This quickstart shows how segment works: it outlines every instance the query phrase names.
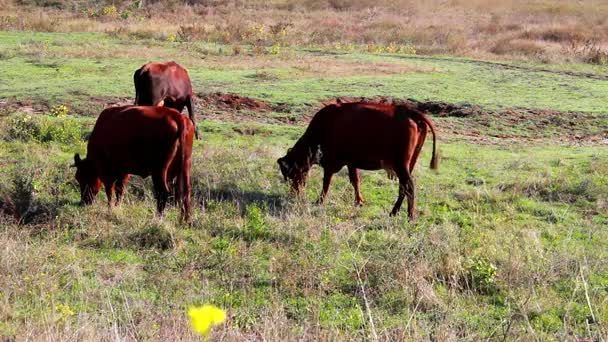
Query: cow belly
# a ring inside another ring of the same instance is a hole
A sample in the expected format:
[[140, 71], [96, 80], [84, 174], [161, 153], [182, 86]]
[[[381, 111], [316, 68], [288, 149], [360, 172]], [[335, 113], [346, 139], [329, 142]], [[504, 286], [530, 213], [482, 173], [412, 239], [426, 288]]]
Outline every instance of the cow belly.
[[375, 161], [368, 161], [355, 163], [351, 164], [358, 169], [369, 170], [378, 170], [383, 169], [386, 171], [388, 179], [396, 179], [397, 175], [395, 171], [394, 163], [390, 161], [386, 160], [379, 160]]
[[154, 172], [160, 170], [165, 163], [169, 153], [168, 151], [163, 151], [155, 146], [149, 146], [148, 148], [123, 150], [118, 154], [115, 149], [113, 153], [107, 153], [102, 167], [110, 174], [128, 174], [140, 176], [144, 178], [148, 177]]

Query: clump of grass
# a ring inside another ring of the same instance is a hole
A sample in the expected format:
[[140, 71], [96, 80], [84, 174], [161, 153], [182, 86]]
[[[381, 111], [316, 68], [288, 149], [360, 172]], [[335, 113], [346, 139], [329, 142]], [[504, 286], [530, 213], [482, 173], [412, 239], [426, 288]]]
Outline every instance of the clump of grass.
[[136, 231], [130, 234], [129, 239], [134, 242], [135, 245], [144, 248], [156, 248], [160, 250], [166, 250], [174, 247], [174, 240], [172, 235], [162, 223], [151, 223]]

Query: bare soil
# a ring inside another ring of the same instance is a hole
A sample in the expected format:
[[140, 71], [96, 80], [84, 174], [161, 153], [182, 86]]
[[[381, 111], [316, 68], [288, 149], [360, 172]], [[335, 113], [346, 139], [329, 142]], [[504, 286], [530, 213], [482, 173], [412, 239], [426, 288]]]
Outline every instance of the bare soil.
[[[324, 106], [335, 103], [339, 100], [343, 103], [356, 102], [364, 102], [388, 104], [410, 104], [438, 119], [453, 118], [448, 125], [437, 125], [438, 130], [445, 138], [471, 141], [477, 143], [500, 144], [523, 143], [527, 145], [554, 142], [563, 144], [608, 145], [608, 121], [597, 115], [579, 112], [562, 112], [551, 110], [528, 108], [511, 108], [500, 112], [484, 110], [478, 106], [470, 104], [458, 104], [436, 101], [420, 101], [413, 99], [403, 99], [387, 97], [341, 97], [329, 98], [314, 104], [310, 104], [306, 114], [300, 115], [291, 114], [294, 108], [284, 103], [276, 104], [235, 94], [234, 93], [199, 93], [195, 101], [195, 112], [206, 120], [224, 122], [306, 125], [318, 110]], [[0, 101], [0, 113], [40, 114], [51, 110], [45, 102], [31, 101]], [[131, 104], [133, 99], [125, 97], [115, 98], [92, 97], [89, 102], [86, 115], [96, 115], [88, 112], [92, 109]], [[246, 130], [241, 132], [236, 129], [236, 133], [252, 134]], [[596, 128], [594, 133], [590, 133], [589, 127]], [[518, 128], [518, 130], [509, 130], [509, 128]]]

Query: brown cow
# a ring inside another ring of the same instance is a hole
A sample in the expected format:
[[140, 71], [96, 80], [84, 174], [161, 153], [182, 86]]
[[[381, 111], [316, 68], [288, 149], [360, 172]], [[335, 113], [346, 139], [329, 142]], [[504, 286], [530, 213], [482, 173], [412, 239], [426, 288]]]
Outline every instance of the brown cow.
[[182, 219], [189, 221], [191, 188], [190, 175], [191, 158], [194, 130], [192, 122], [174, 109], [164, 107], [125, 106], [104, 109], [99, 116], [89, 139], [86, 159], [81, 159], [79, 154], [75, 154], [74, 159], [76, 169], [76, 178], [81, 188], [81, 205], [92, 204], [103, 183], [107, 195], [109, 208], [113, 207], [113, 191], [116, 190], [116, 200], [120, 205], [130, 174], [143, 177], [152, 176], [158, 213], [161, 215], [167, 202], [169, 191], [168, 181], [177, 178], [177, 198], [181, 200]]
[[171, 61], [166, 63], [149, 63], [145, 64], [134, 73], [134, 82], [136, 94], [134, 104], [144, 106], [163, 106], [175, 109], [181, 113], [186, 106], [190, 118], [195, 125], [195, 133], [197, 140], [199, 137], [196, 127], [192, 101], [194, 96], [191, 82], [187, 70], [175, 62]]
[[433, 124], [427, 116], [409, 105], [394, 105], [363, 103], [339, 103], [325, 107], [315, 114], [304, 134], [278, 163], [285, 179], [291, 179], [293, 188], [297, 193], [304, 186], [309, 169], [315, 164], [320, 164], [324, 168], [323, 188], [318, 202], [322, 203], [327, 195], [333, 174], [337, 172], [344, 166], [348, 167], [350, 181], [354, 187], [356, 204], [360, 205], [364, 202], [359, 189], [360, 178], [359, 169], [372, 170], [385, 169], [396, 174], [400, 183], [398, 198], [390, 214], [395, 215], [399, 210], [406, 195], [408, 199], [408, 215], [410, 220], [414, 221], [414, 186], [411, 174], [427, 134], [428, 127], [433, 135], [433, 150], [430, 168], [436, 169], [438, 164], [435, 133]]

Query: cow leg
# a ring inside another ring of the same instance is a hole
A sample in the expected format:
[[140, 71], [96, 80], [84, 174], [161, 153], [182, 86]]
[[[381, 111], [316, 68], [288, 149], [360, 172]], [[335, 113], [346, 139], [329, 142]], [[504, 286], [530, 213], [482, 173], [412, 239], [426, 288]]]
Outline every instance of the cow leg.
[[129, 178], [128, 174], [117, 179], [114, 184], [116, 192], [116, 205], [120, 205], [122, 202], [125, 190], [128, 183]]
[[110, 180], [105, 180], [103, 181], [106, 194], [108, 201], [108, 208], [111, 210], [113, 207], [113, 203], [114, 181], [113, 179], [108, 179]]
[[318, 200], [317, 199], [317, 204], [323, 204], [329, 190], [329, 188], [331, 184], [332, 177], [334, 173], [333, 169], [325, 168], [324, 167], [323, 188]]
[[169, 191], [166, 190], [161, 174], [152, 176], [155, 197], [157, 204], [157, 214], [162, 217], [162, 214], [166, 206], [168, 199], [169, 195]]
[[355, 206], [359, 206], [363, 205], [364, 201], [361, 194], [360, 189], [360, 170], [352, 166], [348, 166], [349, 177], [350, 181], [354, 188], [355, 196]]
[[390, 216], [395, 216], [399, 211], [403, 201], [406, 196], [408, 200], [408, 217], [411, 222], [415, 221], [414, 212], [415, 208], [414, 207], [415, 194], [414, 193], [414, 185], [409, 170], [402, 166], [397, 170], [399, 181], [399, 193], [398, 198], [391, 212]]

